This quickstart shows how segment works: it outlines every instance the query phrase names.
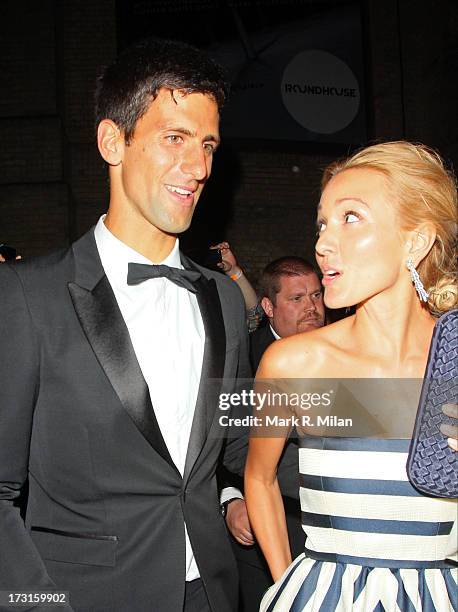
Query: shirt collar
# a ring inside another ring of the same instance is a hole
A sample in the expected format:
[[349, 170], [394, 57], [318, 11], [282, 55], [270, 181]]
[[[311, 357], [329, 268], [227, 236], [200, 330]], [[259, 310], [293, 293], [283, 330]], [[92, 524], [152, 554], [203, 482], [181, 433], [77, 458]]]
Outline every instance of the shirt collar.
[[106, 215], [102, 215], [95, 227], [94, 232], [97, 247], [104, 270], [111, 283], [112, 279], [123, 286], [127, 284], [128, 262], [148, 264], [158, 263], [181, 269], [183, 268], [180, 257], [178, 237], [176, 240], [173, 249], [163, 261], [159, 262], [153, 262], [138, 252], [121, 241], [105, 226], [104, 221]]
[[276, 340], [281, 339], [281, 336], [276, 332], [272, 326], [272, 325], [269, 324], [270, 329], [273, 335]]

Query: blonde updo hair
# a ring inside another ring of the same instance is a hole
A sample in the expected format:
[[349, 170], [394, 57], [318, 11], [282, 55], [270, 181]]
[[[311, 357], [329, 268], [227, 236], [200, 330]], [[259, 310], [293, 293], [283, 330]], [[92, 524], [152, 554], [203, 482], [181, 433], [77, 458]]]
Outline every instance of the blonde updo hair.
[[446, 169], [440, 156], [433, 150], [421, 144], [414, 144], [403, 140], [372, 145], [363, 149], [347, 159], [334, 162], [325, 169], [322, 180], [322, 191], [335, 175], [350, 168], [366, 168], [375, 170], [384, 175], [388, 187], [396, 202], [402, 229], [411, 231], [424, 222], [432, 222], [437, 232], [435, 241], [430, 251], [418, 266], [417, 270], [425, 287], [429, 294], [428, 307], [432, 314], [437, 316], [457, 306], [458, 302], [456, 249], [457, 237], [457, 189], [456, 180], [452, 172]]

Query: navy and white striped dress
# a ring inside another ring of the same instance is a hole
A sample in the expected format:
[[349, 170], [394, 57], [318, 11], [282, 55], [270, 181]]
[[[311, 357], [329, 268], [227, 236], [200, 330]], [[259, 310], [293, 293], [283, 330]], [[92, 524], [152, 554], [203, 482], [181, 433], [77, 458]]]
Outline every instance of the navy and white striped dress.
[[305, 550], [265, 594], [259, 609], [264, 612], [345, 612], [350, 610], [361, 612], [445, 612], [458, 610], [457, 539], [457, 501], [428, 497], [412, 487], [407, 478], [406, 468], [409, 440], [302, 437], [299, 446], [300, 496], [303, 527], [307, 535]]

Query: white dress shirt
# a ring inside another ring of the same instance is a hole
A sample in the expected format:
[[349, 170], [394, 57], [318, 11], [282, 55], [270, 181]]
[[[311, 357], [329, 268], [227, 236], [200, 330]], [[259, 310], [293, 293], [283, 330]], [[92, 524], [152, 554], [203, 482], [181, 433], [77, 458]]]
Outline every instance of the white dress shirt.
[[270, 329], [275, 339], [276, 340], [281, 339], [281, 337], [275, 330], [272, 326], [272, 325], [269, 324]]
[[[113, 290], [119, 307], [127, 327], [138, 362], [149, 389], [151, 400], [159, 427], [172, 459], [179, 471], [183, 475], [189, 440], [201, 374], [205, 336], [204, 326], [197, 300], [194, 294], [164, 278], [149, 279], [137, 285], [127, 285], [128, 262], [147, 264], [154, 263], [115, 237], [106, 227], [102, 216], [95, 227], [95, 239], [103, 268]], [[186, 581], [200, 577], [186, 528], [184, 524], [186, 543]], [[171, 253], [161, 262], [155, 262], [182, 269], [178, 238]]]

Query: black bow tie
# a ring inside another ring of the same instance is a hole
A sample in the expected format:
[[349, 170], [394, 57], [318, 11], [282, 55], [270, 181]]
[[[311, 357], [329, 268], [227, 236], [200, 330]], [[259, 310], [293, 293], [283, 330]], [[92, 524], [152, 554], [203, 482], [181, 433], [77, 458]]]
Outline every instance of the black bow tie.
[[127, 285], [137, 285], [148, 279], [164, 277], [177, 285], [186, 289], [197, 294], [197, 287], [195, 283], [201, 276], [200, 272], [176, 268], [161, 264], [155, 265], [143, 264], [128, 262], [128, 268]]

